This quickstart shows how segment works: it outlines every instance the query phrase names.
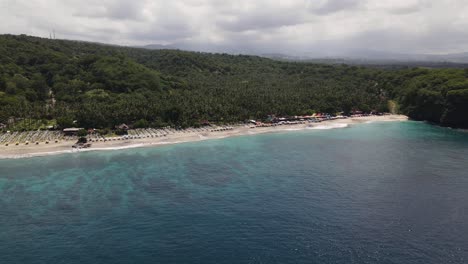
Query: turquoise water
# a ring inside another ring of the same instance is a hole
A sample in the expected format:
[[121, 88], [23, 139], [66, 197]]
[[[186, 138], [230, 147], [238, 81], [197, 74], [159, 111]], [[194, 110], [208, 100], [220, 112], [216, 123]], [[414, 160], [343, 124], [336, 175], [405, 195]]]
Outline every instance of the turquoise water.
[[161, 147], [83, 153], [15, 160], [0, 160], [0, 263], [291, 263], [468, 263], [468, 133], [436, 127], [416, 122], [365, 124], [342, 129], [324, 130], [308, 130], [285, 133], [240, 137]]

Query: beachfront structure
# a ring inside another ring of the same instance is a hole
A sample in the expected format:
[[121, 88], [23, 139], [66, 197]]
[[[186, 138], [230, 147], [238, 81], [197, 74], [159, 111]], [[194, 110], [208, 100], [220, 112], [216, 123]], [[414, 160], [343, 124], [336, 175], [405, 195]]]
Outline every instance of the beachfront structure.
[[63, 128], [63, 133], [68, 136], [70, 136], [77, 135], [80, 130], [83, 130], [83, 128], [65, 128], [64, 130]]
[[124, 123], [122, 124], [121, 124], [115, 127], [116, 129], [125, 130], [129, 130], [129, 126]]

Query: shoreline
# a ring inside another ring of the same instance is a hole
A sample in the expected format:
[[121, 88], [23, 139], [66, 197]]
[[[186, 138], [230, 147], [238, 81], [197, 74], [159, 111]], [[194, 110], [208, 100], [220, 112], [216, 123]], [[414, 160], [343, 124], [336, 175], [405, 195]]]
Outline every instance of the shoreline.
[[244, 136], [278, 132], [299, 131], [309, 129], [321, 130], [343, 128], [353, 125], [378, 122], [407, 121], [409, 117], [401, 115], [386, 115], [382, 116], [375, 116], [353, 117], [345, 119], [328, 120], [317, 123], [311, 123], [287, 125], [267, 127], [259, 127], [251, 128], [247, 125], [242, 125], [236, 126], [231, 130], [216, 132], [198, 132], [186, 130], [181, 132], [158, 138], [129, 139], [121, 141], [93, 142], [91, 148], [87, 149], [72, 149], [73, 142], [65, 142], [53, 143], [46, 145], [10, 146], [0, 146], [0, 159], [15, 159], [78, 153], [92, 151], [105, 151], [118, 150], [143, 147], [153, 147], [184, 143], [195, 142], [214, 139], [220, 139], [238, 136]]

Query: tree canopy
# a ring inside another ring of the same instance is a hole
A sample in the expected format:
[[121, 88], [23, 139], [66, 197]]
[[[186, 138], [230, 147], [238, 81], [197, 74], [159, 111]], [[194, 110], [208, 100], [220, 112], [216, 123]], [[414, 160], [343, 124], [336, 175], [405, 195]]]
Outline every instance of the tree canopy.
[[203, 53], [174, 50], [148, 50], [75, 41], [53, 40], [26, 36], [2, 35], [0, 39], [0, 123], [23, 119], [57, 120], [57, 124], [68, 125], [75, 124], [80, 127], [91, 128], [113, 128], [120, 123], [135, 124], [139, 126], [164, 126], [169, 125], [185, 127], [199, 124], [201, 120], [224, 123], [241, 121], [252, 118], [261, 119], [271, 114], [282, 115], [294, 115], [318, 112], [349, 112], [353, 110], [370, 111], [388, 111], [388, 101], [393, 100], [399, 104], [400, 111], [417, 120], [426, 120], [450, 126], [468, 127], [468, 70], [458, 69], [424, 69], [420, 68], [393, 70], [343, 65], [333, 65], [293, 62], [284, 62], [253, 56]]

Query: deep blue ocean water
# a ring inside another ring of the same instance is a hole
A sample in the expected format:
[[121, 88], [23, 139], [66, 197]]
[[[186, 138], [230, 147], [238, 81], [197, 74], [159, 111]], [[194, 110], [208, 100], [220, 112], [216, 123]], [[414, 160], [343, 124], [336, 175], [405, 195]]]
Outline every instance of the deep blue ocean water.
[[468, 263], [468, 133], [433, 126], [416, 122], [390, 122], [358, 125], [350, 128], [327, 130], [311, 130], [223, 139], [161, 147], [82, 153], [14, 160], [0, 160], [0, 264], [17, 263], [85, 263], [294, 263]]

